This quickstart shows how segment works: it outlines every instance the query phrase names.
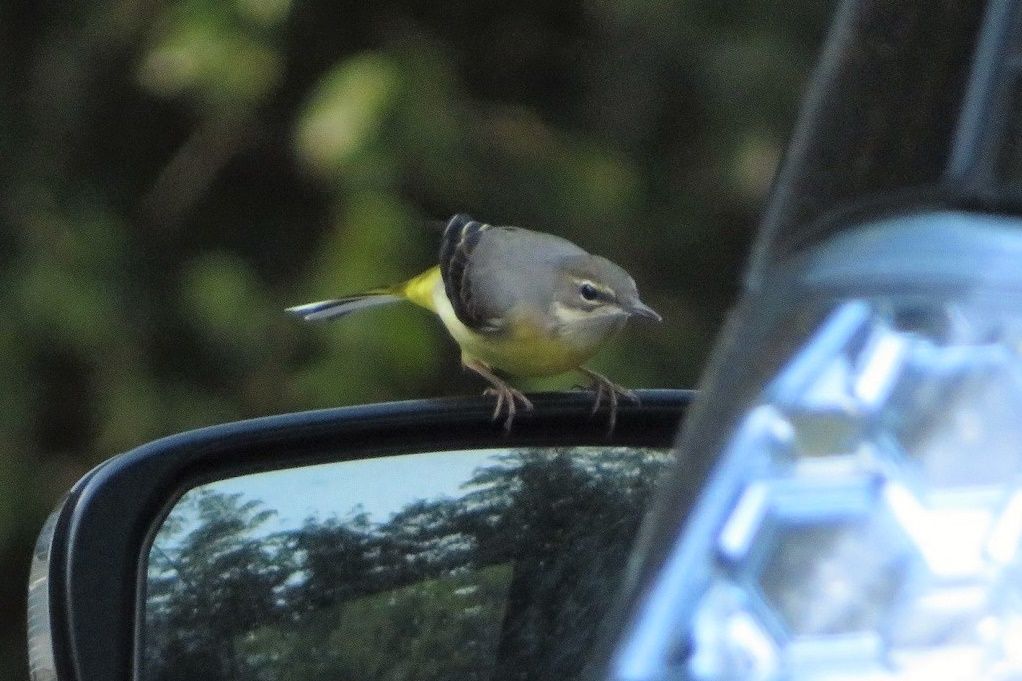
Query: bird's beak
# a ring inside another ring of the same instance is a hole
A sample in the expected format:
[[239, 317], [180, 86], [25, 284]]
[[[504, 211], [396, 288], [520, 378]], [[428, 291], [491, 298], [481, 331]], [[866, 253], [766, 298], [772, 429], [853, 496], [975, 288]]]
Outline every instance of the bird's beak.
[[638, 316], [658, 322], [662, 321], [661, 315], [651, 308], [640, 301], [637, 301], [627, 309], [630, 316]]

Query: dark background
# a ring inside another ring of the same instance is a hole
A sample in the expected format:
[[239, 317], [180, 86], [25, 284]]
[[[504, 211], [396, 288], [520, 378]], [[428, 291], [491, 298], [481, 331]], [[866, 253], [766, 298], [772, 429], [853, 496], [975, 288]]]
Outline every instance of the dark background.
[[[558, 233], [618, 262], [634, 275], [646, 301], [666, 317], [661, 326], [635, 325], [593, 364], [630, 387], [691, 387], [733, 298], [760, 208], [788, 134], [833, 4], [711, 0], [435, 1], [240, 0], [114, 1], [12, 0], [0, 8], [0, 350], [0, 678], [25, 679], [24, 594], [33, 537], [59, 496], [90, 467], [116, 453], [174, 431], [251, 416], [364, 402], [477, 392], [484, 386], [459, 370], [456, 350], [436, 320], [412, 306], [390, 308], [320, 328], [297, 324], [281, 312], [287, 306], [403, 279], [434, 263], [438, 238], [425, 224], [462, 211], [488, 222], [519, 225]], [[573, 377], [519, 383], [530, 390], [571, 387]]]

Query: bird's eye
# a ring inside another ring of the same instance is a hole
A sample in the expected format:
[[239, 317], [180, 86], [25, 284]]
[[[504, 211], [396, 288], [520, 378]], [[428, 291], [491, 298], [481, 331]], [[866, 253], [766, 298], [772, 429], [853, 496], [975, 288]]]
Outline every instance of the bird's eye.
[[580, 286], [579, 290], [581, 297], [587, 301], [596, 301], [600, 296], [599, 291], [592, 285], [588, 283], [584, 283]]

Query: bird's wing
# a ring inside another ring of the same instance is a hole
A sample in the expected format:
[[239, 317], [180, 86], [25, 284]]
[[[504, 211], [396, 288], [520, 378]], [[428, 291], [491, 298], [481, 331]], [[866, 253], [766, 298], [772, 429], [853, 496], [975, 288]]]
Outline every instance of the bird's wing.
[[480, 333], [502, 333], [512, 315], [542, 318], [547, 312], [561, 262], [566, 258], [585, 253], [581, 248], [560, 237], [510, 226], [494, 226], [476, 221], [465, 215], [457, 215], [449, 221], [441, 240], [440, 267], [446, 293], [459, 320], [468, 327]]
[[469, 328], [478, 331], [497, 331], [499, 326], [499, 316], [495, 317], [491, 311], [474, 299], [474, 293], [469, 275], [469, 263], [474, 252], [486, 231], [491, 230], [492, 226], [476, 221], [464, 214], [458, 214], [451, 218], [445, 228], [441, 239], [440, 252], [440, 268], [446, 294], [458, 319]]

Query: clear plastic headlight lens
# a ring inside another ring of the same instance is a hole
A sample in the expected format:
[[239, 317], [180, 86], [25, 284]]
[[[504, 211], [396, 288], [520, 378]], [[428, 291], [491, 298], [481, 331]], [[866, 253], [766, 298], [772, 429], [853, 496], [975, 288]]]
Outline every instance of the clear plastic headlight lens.
[[640, 604], [639, 614], [614, 663], [614, 678], [769, 681], [774, 679], [963, 680], [1022, 678], [1022, 295], [968, 296], [916, 287], [914, 293], [811, 297], [780, 324], [793, 328], [791, 348], [771, 348], [789, 357], [746, 397], [680, 538]]

